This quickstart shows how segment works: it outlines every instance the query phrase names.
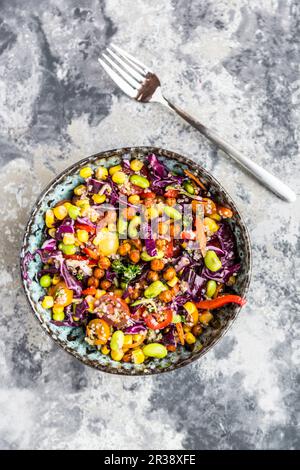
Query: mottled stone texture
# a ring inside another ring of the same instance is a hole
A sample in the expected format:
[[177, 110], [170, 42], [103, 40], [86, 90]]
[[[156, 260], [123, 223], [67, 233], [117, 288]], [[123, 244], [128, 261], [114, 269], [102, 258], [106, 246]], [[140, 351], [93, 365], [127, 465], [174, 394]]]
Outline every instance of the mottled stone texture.
[[[5, 195], [1, 199], [1, 279], [0, 354], [1, 370], [0, 399], [0, 448], [12, 448], [209, 449], [246, 449], [299, 448], [297, 425], [299, 421], [299, 345], [296, 295], [299, 284], [299, 243], [298, 239], [299, 205], [281, 202], [210, 145], [202, 136], [159, 105], [141, 105], [131, 101], [118, 90], [97, 64], [97, 56], [113, 40], [156, 68], [166, 85], [166, 95], [210, 125], [295, 189], [299, 181], [297, 165], [299, 150], [299, 2], [295, 0], [231, 0], [167, 0], [163, 1], [121, 0], [1, 0], [0, 5], [0, 135], [1, 187]], [[190, 156], [210, 170], [230, 192], [242, 210], [252, 237], [254, 260], [253, 278], [248, 304], [227, 336], [199, 362], [177, 372], [146, 378], [119, 378], [88, 369], [60, 349], [43, 333], [30, 312], [20, 285], [18, 265], [21, 237], [32, 206], [41, 189], [60, 171], [78, 159], [101, 150], [122, 146], [148, 144], [162, 146]]]

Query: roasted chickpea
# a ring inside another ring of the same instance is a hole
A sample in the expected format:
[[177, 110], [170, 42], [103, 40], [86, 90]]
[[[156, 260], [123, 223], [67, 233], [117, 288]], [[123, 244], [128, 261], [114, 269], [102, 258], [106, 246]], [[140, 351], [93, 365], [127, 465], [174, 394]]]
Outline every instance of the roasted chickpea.
[[99, 279], [96, 279], [98, 278], [92, 276], [92, 277], [89, 278], [87, 283], [89, 287], [93, 287], [97, 288], [99, 285]]
[[202, 333], [203, 330], [201, 325], [199, 324], [195, 325], [192, 329], [192, 331], [193, 335], [197, 337], [198, 336]]
[[147, 277], [147, 279], [151, 282], [157, 281], [159, 278], [159, 276], [157, 272], [155, 271], [149, 271]]
[[109, 269], [109, 268], [111, 264], [111, 263], [108, 257], [102, 256], [101, 256], [98, 262], [98, 267], [105, 270]]
[[100, 279], [104, 277], [105, 273], [103, 269], [99, 268], [95, 268], [93, 272], [93, 276], [98, 279]]
[[175, 277], [176, 273], [175, 269], [173, 268], [175, 267], [168, 267], [165, 272], [164, 271], [163, 278], [167, 281], [169, 281]]
[[178, 293], [180, 289], [177, 283], [172, 289], [170, 289], [172, 293], [172, 296], [175, 297]]
[[155, 271], [159, 271], [163, 270], [164, 266], [164, 262], [162, 260], [158, 259], [155, 259], [151, 261], [151, 270]]
[[131, 250], [129, 254], [129, 256], [130, 260], [134, 263], [138, 263], [140, 259], [140, 251], [138, 250]]
[[166, 240], [164, 239], [157, 239], [156, 242], [156, 248], [161, 249], [165, 247], [166, 245]]
[[159, 300], [166, 303], [170, 302], [172, 299], [172, 292], [171, 294], [170, 290], [168, 290], [161, 292], [159, 295]]
[[141, 251], [142, 249], [142, 241], [139, 239], [132, 239], [131, 242], [131, 244], [139, 250]]
[[135, 288], [134, 288], [130, 294], [130, 298], [133, 300], [136, 300], [140, 295], [140, 290]]
[[131, 245], [127, 242], [125, 242], [119, 247], [118, 251], [121, 256], [125, 256], [129, 253], [131, 249]]
[[133, 207], [129, 207], [122, 210], [122, 215], [124, 219], [129, 220], [130, 220], [135, 216], [136, 212], [134, 208]]
[[174, 206], [176, 204], [176, 200], [177, 199], [173, 198], [170, 197], [166, 198], [166, 204], [169, 206]]
[[112, 283], [108, 280], [104, 280], [102, 281], [101, 281], [100, 285], [101, 289], [106, 290], [108, 290], [111, 286]]

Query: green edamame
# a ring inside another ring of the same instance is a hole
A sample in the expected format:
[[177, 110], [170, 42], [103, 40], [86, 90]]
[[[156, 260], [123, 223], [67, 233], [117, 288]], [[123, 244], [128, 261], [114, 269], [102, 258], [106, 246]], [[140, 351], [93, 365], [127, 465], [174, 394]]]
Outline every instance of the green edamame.
[[162, 282], [158, 280], [159, 281], [155, 281], [148, 286], [145, 290], [144, 292], [144, 296], [147, 298], [152, 298], [156, 297], [162, 292], [166, 290], [167, 290], [167, 288]]
[[137, 186], [144, 189], [148, 188], [150, 185], [150, 183], [148, 179], [143, 176], [139, 175], [132, 175], [130, 178], [130, 182], [136, 186]]
[[43, 288], [46, 288], [50, 286], [52, 281], [51, 282], [51, 278], [50, 275], [46, 274], [41, 277], [39, 282], [40, 284]]
[[141, 217], [139, 216], [134, 216], [130, 222], [129, 221], [128, 230], [128, 234], [130, 238], [138, 238], [138, 234], [137, 227], [140, 226], [141, 222]]
[[77, 219], [78, 215], [79, 217], [80, 212], [80, 208], [76, 206], [72, 205], [70, 205], [68, 209], [68, 215], [73, 219]]
[[63, 310], [61, 311], [53, 312], [53, 313], [52, 317], [54, 321], [62, 322], [65, 318], [65, 315]]
[[216, 281], [212, 280], [210, 280], [207, 282], [206, 289], [206, 295], [209, 299], [210, 298], [213, 296], [216, 291], [217, 285]]
[[186, 191], [190, 194], [192, 194], [192, 196], [195, 192], [193, 185], [189, 182], [185, 182], [183, 186], [185, 190]]
[[119, 330], [114, 332], [111, 338], [110, 345], [111, 350], [113, 351], [117, 351], [121, 350], [124, 344], [124, 333], [121, 331]]
[[175, 220], [179, 220], [183, 217], [182, 216], [179, 211], [170, 206], [165, 206], [164, 209], [165, 214], [170, 218], [171, 218]]
[[215, 272], [222, 268], [222, 264], [220, 260], [216, 254], [213, 250], [208, 250], [205, 256], [204, 261], [204, 262], [206, 266], [210, 271]]
[[167, 350], [165, 346], [159, 343], [150, 343], [143, 348], [143, 352], [145, 356], [159, 358], [164, 358], [167, 354]]
[[68, 255], [72, 255], [76, 253], [76, 246], [74, 245], [65, 245], [64, 243], [60, 243], [58, 246], [58, 247], [64, 254]]

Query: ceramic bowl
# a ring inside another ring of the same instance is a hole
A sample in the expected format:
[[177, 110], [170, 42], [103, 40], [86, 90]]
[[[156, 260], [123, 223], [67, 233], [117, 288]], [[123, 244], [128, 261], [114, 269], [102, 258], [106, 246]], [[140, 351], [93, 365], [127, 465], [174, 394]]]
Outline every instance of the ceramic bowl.
[[44, 289], [38, 284], [37, 274], [41, 267], [41, 262], [38, 255], [28, 263], [28, 253], [34, 253], [40, 246], [43, 238], [44, 226], [44, 214], [47, 209], [62, 199], [67, 199], [73, 188], [77, 186], [81, 180], [79, 176], [79, 170], [86, 165], [93, 167], [99, 165], [110, 166], [118, 164], [125, 157], [137, 157], [143, 159], [150, 153], [157, 154], [169, 170], [175, 170], [180, 173], [184, 169], [188, 169], [200, 177], [210, 191], [214, 199], [223, 205], [231, 207], [234, 212], [234, 216], [230, 223], [235, 234], [241, 267], [234, 290], [238, 294], [245, 297], [249, 286], [251, 271], [251, 249], [248, 231], [235, 204], [229, 195], [215, 178], [199, 165], [185, 157], [171, 151], [153, 147], [131, 147], [102, 152], [88, 157], [72, 165], [55, 178], [46, 188], [39, 197], [32, 212], [25, 231], [21, 255], [21, 271], [24, 289], [33, 313], [44, 331], [48, 333], [54, 341], [66, 351], [85, 364], [105, 372], [127, 375], [149, 375], [173, 370], [191, 363], [207, 353], [227, 331], [237, 317], [240, 307], [234, 304], [227, 305], [216, 314], [213, 322], [198, 339], [192, 351], [180, 347], [174, 352], [162, 359], [154, 359], [149, 363], [137, 365], [129, 363], [116, 362], [89, 346], [84, 340], [84, 332], [82, 328], [59, 327], [52, 323], [49, 312], [41, 307], [39, 300], [44, 294]]

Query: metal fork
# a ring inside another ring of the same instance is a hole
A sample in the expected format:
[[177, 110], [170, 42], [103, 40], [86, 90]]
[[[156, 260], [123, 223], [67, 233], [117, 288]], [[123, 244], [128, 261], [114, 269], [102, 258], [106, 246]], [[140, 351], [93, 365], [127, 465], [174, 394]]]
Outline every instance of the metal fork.
[[162, 95], [160, 80], [146, 65], [119, 47], [112, 44], [111, 49], [107, 48], [105, 53], [98, 59], [101, 65], [116, 84], [129, 96], [140, 102], [158, 102], [175, 112], [191, 125], [198, 130], [212, 142], [241, 165], [274, 193], [281, 198], [289, 202], [296, 201], [296, 195], [290, 188], [277, 178], [261, 167], [249, 158], [245, 156], [222, 138], [213, 130], [209, 129], [204, 125], [180, 108], [172, 103]]

